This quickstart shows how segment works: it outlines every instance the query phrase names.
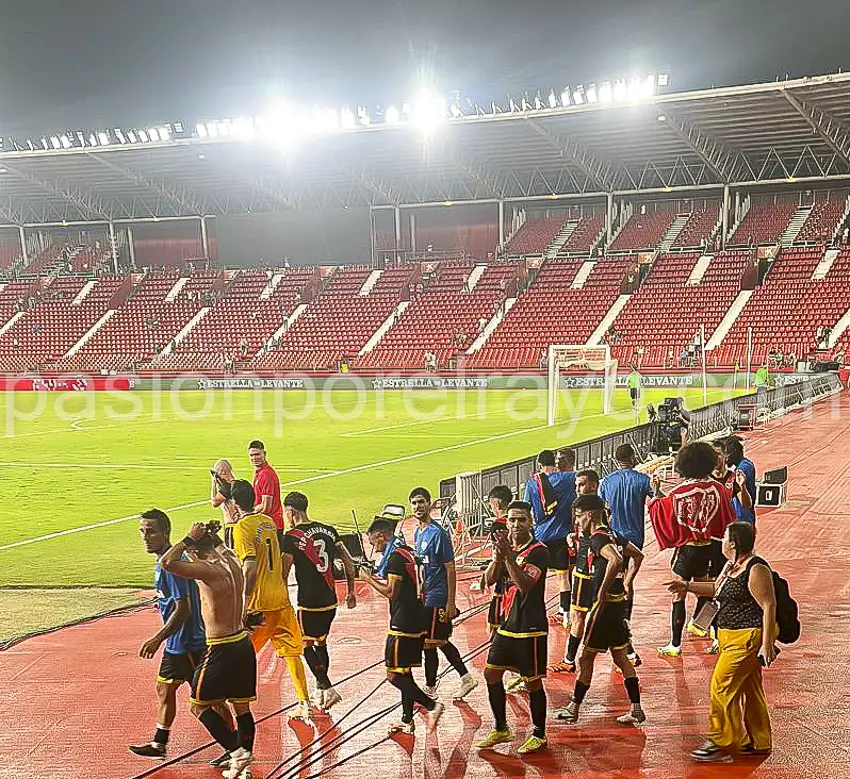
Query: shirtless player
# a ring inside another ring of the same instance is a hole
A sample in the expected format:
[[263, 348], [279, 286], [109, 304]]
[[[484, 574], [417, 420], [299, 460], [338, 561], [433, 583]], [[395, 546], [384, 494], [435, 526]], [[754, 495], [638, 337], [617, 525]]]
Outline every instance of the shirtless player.
[[[192, 685], [191, 709], [193, 714], [207, 729], [216, 741], [231, 754], [230, 767], [224, 774], [225, 779], [251, 779], [251, 764], [255, 727], [249, 704], [256, 699], [256, 659], [250, 639], [243, 625], [243, 600], [244, 580], [239, 562], [215, 533], [220, 523], [194, 523], [185, 538], [170, 548], [160, 561], [162, 568], [184, 578], [197, 580], [203, 617], [206, 629], [207, 650], [195, 673]], [[225, 702], [231, 705], [236, 715], [237, 731], [232, 731], [214, 707]], [[182, 560], [184, 553], [188, 553], [190, 561]]]

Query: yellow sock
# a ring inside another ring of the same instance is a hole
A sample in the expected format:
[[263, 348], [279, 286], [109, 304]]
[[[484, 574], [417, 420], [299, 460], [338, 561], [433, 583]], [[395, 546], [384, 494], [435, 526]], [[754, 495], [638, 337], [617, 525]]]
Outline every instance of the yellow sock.
[[301, 657], [287, 657], [286, 660], [289, 674], [291, 678], [299, 701], [302, 702], [309, 700], [306, 675]]

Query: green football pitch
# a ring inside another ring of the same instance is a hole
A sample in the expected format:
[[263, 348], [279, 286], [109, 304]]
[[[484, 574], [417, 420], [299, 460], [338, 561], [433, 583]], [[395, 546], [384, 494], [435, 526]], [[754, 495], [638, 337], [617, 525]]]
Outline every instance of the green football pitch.
[[[352, 508], [363, 523], [388, 502], [405, 502], [410, 487], [423, 483], [436, 494], [439, 480], [456, 473], [525, 457], [545, 447], [555, 448], [636, 424], [626, 390], [616, 391], [615, 414], [601, 414], [602, 392], [572, 390], [562, 393], [558, 426], [546, 427], [546, 393], [537, 390], [421, 391], [407, 392], [336, 392], [312, 398], [303, 392], [163, 393], [11, 393], [1, 396], [3, 448], [0, 457], [3, 491], [0, 507], [0, 589], [41, 588], [150, 587], [152, 563], [138, 537], [136, 515], [153, 505], [169, 512], [178, 539], [191, 521], [218, 517], [209, 504], [210, 467], [217, 458], [230, 458], [239, 477], [252, 479], [246, 452], [248, 440], [261, 438], [286, 490], [297, 489], [309, 495], [313, 517], [343, 527], [350, 527]], [[88, 609], [79, 605], [88, 595], [71, 596], [71, 610], [57, 607], [56, 619]], [[684, 392], [688, 408], [702, 406], [702, 389]], [[671, 390], [644, 390], [643, 402], [660, 402]], [[709, 403], [730, 395], [730, 390], [709, 390]], [[97, 598], [88, 610], [97, 611]]]

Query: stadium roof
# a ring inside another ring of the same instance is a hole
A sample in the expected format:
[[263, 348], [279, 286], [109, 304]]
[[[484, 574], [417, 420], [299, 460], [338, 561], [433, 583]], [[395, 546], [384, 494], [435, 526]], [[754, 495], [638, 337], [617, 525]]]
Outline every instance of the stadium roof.
[[200, 136], [194, 131], [159, 142], [95, 145], [55, 150], [7, 148], [0, 153], [0, 225], [26, 225], [166, 219], [310, 208], [387, 207], [483, 202], [605, 197], [607, 193], [642, 194], [720, 189], [724, 184], [743, 186], [821, 181], [850, 184], [850, 73], [658, 96], [631, 105], [594, 103], [552, 109], [507, 111], [452, 118], [428, 136], [407, 125], [374, 125], [305, 137], [287, 154], [262, 142]]

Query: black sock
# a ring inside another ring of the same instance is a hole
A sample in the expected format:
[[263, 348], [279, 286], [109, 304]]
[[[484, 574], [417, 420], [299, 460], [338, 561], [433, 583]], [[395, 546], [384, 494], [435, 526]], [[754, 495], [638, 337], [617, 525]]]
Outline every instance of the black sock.
[[211, 708], [206, 708], [198, 718], [212, 736], [226, 751], [231, 752], [238, 748], [239, 744], [238, 740], [237, 733], [231, 730], [223, 718], [215, 711]]
[[631, 703], [638, 705], [640, 704], [640, 694], [639, 679], [636, 677], [624, 678], [624, 685]]
[[158, 725], [155, 731], [153, 739], [153, 743], [158, 744], [165, 746], [168, 742], [170, 733], [170, 730], [162, 727]]
[[570, 634], [568, 640], [567, 649], [565, 658], [567, 662], [575, 663], [579, 646], [581, 641], [581, 637]]
[[330, 659], [328, 649], [326, 644], [315, 645], [315, 653], [320, 662], [320, 667], [321, 678], [318, 679], [321, 689], [329, 689], [332, 685], [329, 676]]
[[468, 673], [468, 669], [464, 663], [458, 650], [451, 642], [448, 642], [440, 649], [448, 661], [460, 676], [464, 676]]
[[565, 614], [569, 613], [571, 605], [571, 591], [562, 591], [559, 595], [560, 611]]
[[542, 686], [539, 689], [529, 693], [529, 702], [533, 727], [533, 735], [541, 738], [545, 738], [545, 729], [547, 704], [545, 691]]
[[671, 644], [676, 647], [680, 647], [682, 643], [682, 635], [685, 623], [686, 609], [686, 605], [684, 600], [680, 601], [675, 601], [672, 606], [671, 615]]
[[495, 721], [495, 730], [500, 731], [507, 730], [506, 711], [506, 692], [502, 681], [501, 679], [496, 683], [488, 686], [488, 696]]
[[424, 650], [424, 666], [426, 686], [431, 687], [435, 687], [439, 664], [436, 647], [432, 647]]
[[403, 714], [402, 713], [402, 720], [405, 724], [413, 721], [413, 709], [414, 701], [410, 685], [412, 681], [411, 675], [395, 673], [390, 678], [390, 683], [398, 689], [401, 694]]
[[589, 685], [585, 684], [581, 681], [577, 680], [575, 684], [573, 695], [573, 699], [575, 703], [581, 705], [589, 689]]
[[255, 722], [252, 713], [249, 711], [236, 717], [238, 738], [239, 744], [242, 748], [249, 752], [253, 752], [253, 747], [255, 735]]
[[693, 611], [692, 620], [695, 620], [699, 613], [705, 605], [711, 601], [711, 598], [707, 597], [698, 597]]
[[327, 656], [327, 651], [326, 647], [320, 647], [313, 645], [304, 647], [304, 658], [313, 675], [317, 682], [317, 687], [322, 690], [330, 688], [331, 684], [328, 677], [327, 668], [320, 649], [324, 649], [324, 655]]

